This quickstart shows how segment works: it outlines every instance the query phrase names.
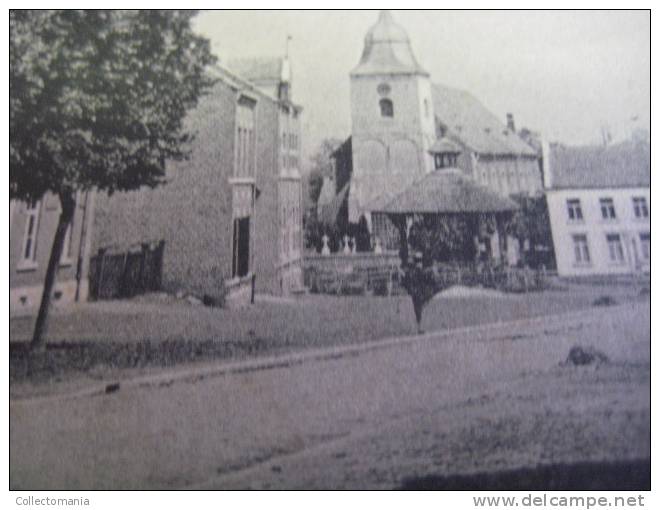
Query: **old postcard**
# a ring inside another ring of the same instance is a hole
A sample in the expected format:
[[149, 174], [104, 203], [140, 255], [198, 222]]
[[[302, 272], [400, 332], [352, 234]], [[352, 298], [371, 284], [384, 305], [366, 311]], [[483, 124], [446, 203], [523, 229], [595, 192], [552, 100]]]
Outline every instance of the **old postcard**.
[[[9, 12], [9, 489], [21, 491], [211, 489], [526, 491], [501, 506], [563, 506], [550, 491], [632, 491], [621, 501], [606, 492], [599, 506], [643, 506], [643, 492], [650, 490], [650, 11], [199, 11], [13, 10]], [[501, 505], [475, 494], [465, 496], [468, 507]], [[522, 501], [531, 491], [545, 491], [546, 501]], [[17, 506], [52, 504], [25, 498]], [[83, 499], [55, 506], [88, 506]]]

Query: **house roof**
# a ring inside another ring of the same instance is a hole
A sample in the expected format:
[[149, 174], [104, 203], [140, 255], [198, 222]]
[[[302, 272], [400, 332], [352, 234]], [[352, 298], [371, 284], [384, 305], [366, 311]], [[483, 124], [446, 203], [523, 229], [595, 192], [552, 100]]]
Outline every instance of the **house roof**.
[[244, 76], [240, 74], [234, 69], [224, 65], [216, 63], [208, 68], [209, 72], [212, 77], [221, 79], [230, 86], [238, 90], [247, 90], [263, 98], [267, 98], [272, 101], [279, 104], [288, 106], [295, 109], [299, 113], [303, 111], [303, 107], [288, 100], [281, 100], [266, 92], [258, 86], [260, 84], [248, 79]]
[[391, 214], [420, 213], [488, 213], [514, 211], [519, 207], [512, 200], [497, 193], [478, 183], [457, 168], [437, 170], [425, 176], [393, 197], [383, 206], [374, 210]]
[[560, 145], [552, 145], [549, 150], [547, 167], [551, 173], [551, 188], [556, 189], [585, 188], [638, 187], [650, 187], [650, 147], [644, 142], [625, 141], [620, 143], [606, 146], [585, 146], [575, 147]]
[[471, 150], [483, 155], [521, 155], [536, 156], [536, 152], [515, 133], [511, 131], [492, 113], [472, 95], [468, 92], [448, 87], [438, 84], [432, 84], [432, 91], [433, 102], [436, 121], [448, 128], [447, 136], [460, 142]]
[[429, 152], [435, 154], [447, 153], [454, 154], [458, 154], [462, 152], [461, 148], [456, 144], [447, 138], [445, 137], [434, 142], [429, 149]]
[[232, 59], [227, 62], [226, 66], [235, 73], [245, 79], [253, 83], [257, 84], [265, 82], [278, 82], [283, 81], [284, 59], [279, 57], [258, 57], [254, 58], [242, 58]]
[[428, 76], [428, 74], [417, 61], [412, 50], [409, 38], [405, 30], [393, 20], [390, 11], [381, 11], [378, 21], [368, 31], [364, 40], [364, 47], [360, 62], [356, 68], [351, 72], [351, 76], [363, 76], [384, 74], [420, 74]]

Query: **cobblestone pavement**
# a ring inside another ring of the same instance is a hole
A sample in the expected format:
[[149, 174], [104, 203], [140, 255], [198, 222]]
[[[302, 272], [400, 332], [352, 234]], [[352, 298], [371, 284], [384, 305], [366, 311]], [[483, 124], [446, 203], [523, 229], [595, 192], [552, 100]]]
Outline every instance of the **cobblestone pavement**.
[[[66, 400], [10, 401], [10, 487], [14, 489], [89, 488], [395, 488], [416, 477], [496, 471], [543, 464], [648, 458], [650, 451], [650, 305], [648, 301], [608, 308], [592, 309], [570, 318], [550, 317], [526, 323], [494, 325], [490, 330], [440, 337], [428, 336], [418, 341], [347, 354], [324, 360], [153, 387], [124, 389], [112, 394]], [[609, 364], [579, 367], [564, 364], [571, 345], [593, 346], [609, 356]]]

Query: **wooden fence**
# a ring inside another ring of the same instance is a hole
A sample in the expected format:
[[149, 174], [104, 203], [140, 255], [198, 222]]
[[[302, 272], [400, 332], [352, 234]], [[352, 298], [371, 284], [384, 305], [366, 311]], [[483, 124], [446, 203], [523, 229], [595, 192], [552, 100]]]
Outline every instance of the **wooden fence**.
[[106, 249], [100, 249], [96, 255], [91, 258], [90, 265], [90, 299], [95, 300], [126, 298], [148, 292], [157, 291], [161, 289], [163, 255], [165, 242], [154, 244], [143, 244], [138, 247], [117, 252]]

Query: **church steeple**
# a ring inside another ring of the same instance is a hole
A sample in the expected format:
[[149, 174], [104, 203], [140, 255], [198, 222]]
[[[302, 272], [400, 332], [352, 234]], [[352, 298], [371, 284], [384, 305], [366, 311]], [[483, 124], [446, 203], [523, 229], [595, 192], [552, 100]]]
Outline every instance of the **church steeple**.
[[394, 21], [390, 11], [384, 10], [380, 13], [377, 23], [370, 28], [365, 37], [363, 53], [359, 65], [351, 72], [351, 76], [359, 76], [379, 74], [416, 74], [428, 76], [428, 73], [418, 64], [411, 47], [409, 37], [404, 29]]

